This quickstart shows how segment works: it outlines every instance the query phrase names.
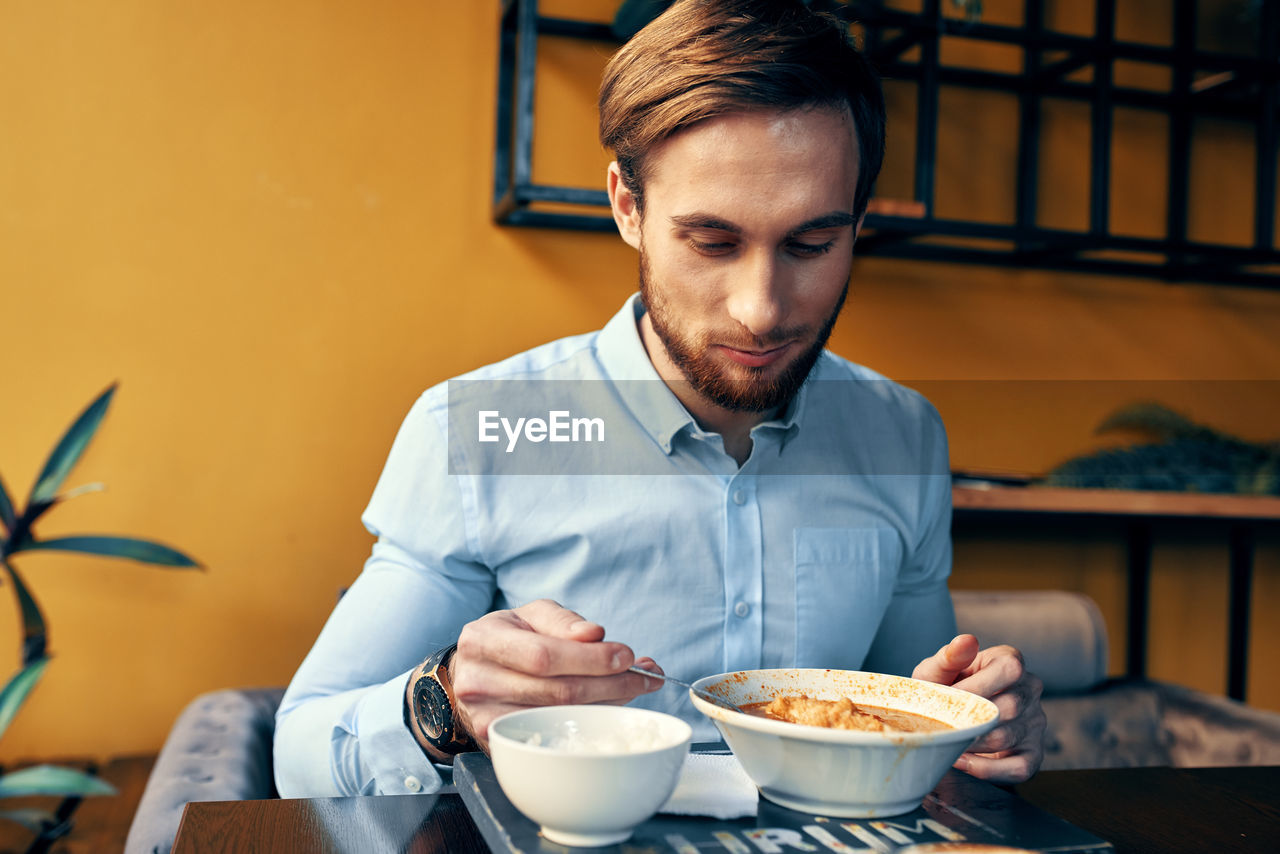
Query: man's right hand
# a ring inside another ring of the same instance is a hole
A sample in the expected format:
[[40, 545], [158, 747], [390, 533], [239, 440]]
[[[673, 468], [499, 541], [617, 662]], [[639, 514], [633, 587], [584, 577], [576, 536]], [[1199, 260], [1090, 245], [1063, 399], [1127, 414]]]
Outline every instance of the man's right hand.
[[455, 717], [487, 753], [489, 723], [502, 714], [522, 708], [555, 705], [604, 703], [623, 705], [637, 696], [657, 690], [663, 683], [626, 671], [633, 664], [659, 673], [663, 672], [651, 658], [636, 659], [632, 650], [623, 644], [604, 641], [605, 628], [545, 598], [512, 610], [492, 612], [464, 626], [449, 668], [454, 697]]

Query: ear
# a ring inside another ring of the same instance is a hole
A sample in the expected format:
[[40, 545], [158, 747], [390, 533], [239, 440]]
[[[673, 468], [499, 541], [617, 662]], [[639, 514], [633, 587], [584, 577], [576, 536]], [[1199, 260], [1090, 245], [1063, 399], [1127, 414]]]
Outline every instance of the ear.
[[609, 164], [607, 175], [607, 189], [614, 220], [624, 241], [639, 251], [641, 241], [640, 214], [633, 194], [623, 181], [618, 164], [615, 160]]

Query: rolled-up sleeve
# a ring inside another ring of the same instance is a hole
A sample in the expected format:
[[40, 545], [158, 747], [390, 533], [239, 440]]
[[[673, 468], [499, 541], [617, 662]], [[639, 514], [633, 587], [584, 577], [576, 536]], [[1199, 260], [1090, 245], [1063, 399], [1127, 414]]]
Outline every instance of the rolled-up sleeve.
[[456, 641], [463, 625], [487, 612], [494, 597], [494, 576], [476, 555], [475, 532], [468, 529], [468, 506], [457, 479], [448, 473], [448, 451], [443, 424], [444, 391], [438, 387], [419, 398], [400, 429], [362, 522], [378, 539], [360, 575], [340, 600], [288, 688], [277, 713], [274, 750], [276, 786], [283, 797], [312, 797], [431, 792], [439, 788], [440, 777], [403, 724], [403, 700], [408, 674], [433, 651]]

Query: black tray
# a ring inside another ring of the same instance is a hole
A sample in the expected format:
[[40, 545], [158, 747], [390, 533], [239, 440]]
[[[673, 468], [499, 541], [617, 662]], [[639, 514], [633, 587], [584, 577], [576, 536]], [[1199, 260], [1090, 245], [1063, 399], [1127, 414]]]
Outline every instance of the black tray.
[[494, 854], [563, 854], [570, 851], [594, 851], [603, 854], [697, 854], [776, 851], [788, 853], [799, 851], [889, 851], [908, 843], [959, 840], [993, 843], [1063, 854], [1114, 851], [1110, 844], [996, 786], [951, 769], [917, 811], [885, 819], [850, 819], [825, 817], [794, 811], [760, 798], [757, 816], [728, 820], [659, 814], [640, 825], [626, 842], [600, 848], [572, 848], [541, 838], [538, 827], [512, 805], [498, 785], [490, 759], [482, 753], [467, 753], [454, 760], [454, 785]]

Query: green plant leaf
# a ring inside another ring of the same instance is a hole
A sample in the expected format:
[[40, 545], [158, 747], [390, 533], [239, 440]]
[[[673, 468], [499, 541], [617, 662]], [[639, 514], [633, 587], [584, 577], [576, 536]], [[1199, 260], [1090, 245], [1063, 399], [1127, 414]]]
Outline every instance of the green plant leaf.
[[64, 537], [39, 541], [32, 541], [21, 547], [22, 551], [47, 550], [69, 551], [109, 557], [125, 558], [146, 563], [177, 567], [199, 568], [199, 564], [187, 555], [167, 546], [154, 542], [135, 538], [100, 535]]
[[1144, 401], [1123, 406], [1110, 414], [1095, 430], [1096, 434], [1117, 430], [1128, 430], [1147, 434], [1159, 441], [1167, 442], [1182, 438], [1230, 440], [1231, 437], [1192, 421], [1184, 415], [1156, 402]]
[[49, 660], [46, 656], [34, 660], [13, 676], [0, 692], [0, 736], [5, 732], [29, 693], [37, 682]]
[[28, 504], [29, 510], [33, 505], [52, 501], [56, 492], [80, 458], [99, 426], [109, 406], [118, 384], [113, 383], [88, 406], [68, 429], [51, 454], [33, 488]]
[[16, 519], [14, 509], [10, 498], [5, 486], [2, 478], [0, 478], [0, 523], [2, 523], [7, 531], [12, 532], [15, 526]]
[[22, 662], [24, 666], [38, 659], [43, 658], [47, 644], [47, 628], [40, 608], [20, 575], [12, 564], [6, 560], [0, 560], [0, 564], [7, 571], [18, 602], [23, 622], [23, 643]]
[[88, 796], [116, 794], [116, 789], [102, 779], [75, 769], [50, 765], [39, 765], [15, 771], [0, 777], [0, 797], [35, 795]]
[[58, 825], [59, 821], [54, 814], [47, 811], [34, 808], [22, 808], [0, 811], [0, 818], [20, 824], [32, 832], [39, 834], [47, 828]]

